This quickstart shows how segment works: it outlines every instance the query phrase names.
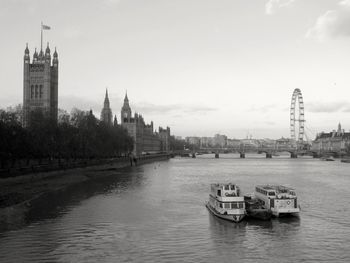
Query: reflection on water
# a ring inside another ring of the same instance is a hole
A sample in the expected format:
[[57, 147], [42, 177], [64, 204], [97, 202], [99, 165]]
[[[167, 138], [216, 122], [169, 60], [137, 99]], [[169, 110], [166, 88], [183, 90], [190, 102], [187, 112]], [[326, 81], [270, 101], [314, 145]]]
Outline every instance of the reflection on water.
[[[192, 159], [174, 159], [116, 171], [108, 171], [108, 176], [78, 185], [59, 192], [46, 195], [45, 198], [35, 201], [26, 216], [26, 224], [15, 230], [0, 233], [0, 246], [1, 262], [179, 262], [210, 262], [215, 261], [232, 262], [236, 259], [245, 262], [303, 262], [307, 261], [324, 262], [349, 262], [350, 224], [348, 220], [350, 213], [349, 199], [350, 167], [338, 162], [322, 162], [312, 159], [264, 158], [239, 159], [235, 156], [223, 155], [218, 160], [208, 155]], [[274, 219], [270, 221], [246, 220], [236, 224], [218, 218], [209, 213], [204, 204], [208, 197], [209, 185], [214, 182], [236, 182], [244, 193], [253, 191], [255, 185], [265, 183], [280, 183], [296, 187], [302, 210], [300, 218], [288, 218]]]

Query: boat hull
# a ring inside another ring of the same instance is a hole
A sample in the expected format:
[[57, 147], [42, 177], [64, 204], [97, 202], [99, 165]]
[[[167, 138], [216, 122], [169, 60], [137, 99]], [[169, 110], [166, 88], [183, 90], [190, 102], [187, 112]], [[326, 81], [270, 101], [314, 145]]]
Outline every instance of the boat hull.
[[247, 209], [247, 217], [252, 218], [263, 220], [270, 220], [272, 216], [272, 213], [267, 209]]
[[291, 208], [275, 209], [271, 209], [272, 215], [272, 216], [277, 217], [285, 217], [294, 216], [299, 217], [300, 207], [297, 208]]
[[216, 216], [222, 219], [237, 223], [241, 221], [245, 216], [245, 214], [237, 214], [227, 215], [218, 213], [213, 207], [212, 208], [208, 202], [207, 201], [206, 206], [210, 212], [214, 214]]

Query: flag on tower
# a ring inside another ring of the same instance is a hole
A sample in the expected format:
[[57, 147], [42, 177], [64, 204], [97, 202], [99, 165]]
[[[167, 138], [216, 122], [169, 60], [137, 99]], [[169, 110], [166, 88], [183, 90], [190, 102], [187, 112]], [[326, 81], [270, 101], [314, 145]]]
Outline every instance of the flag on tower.
[[45, 30], [50, 30], [51, 29], [50, 26], [49, 26], [42, 24], [42, 29]]

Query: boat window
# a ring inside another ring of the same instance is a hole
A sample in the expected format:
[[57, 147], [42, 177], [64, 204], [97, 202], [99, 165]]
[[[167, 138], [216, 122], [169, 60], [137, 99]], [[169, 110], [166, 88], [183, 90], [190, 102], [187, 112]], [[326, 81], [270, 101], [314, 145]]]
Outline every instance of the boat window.
[[233, 185], [231, 185], [231, 190], [235, 190], [235, 186]]
[[220, 196], [221, 196], [221, 190], [217, 190], [217, 195]]
[[225, 203], [224, 206], [227, 210], [228, 209], [230, 208], [230, 203]]
[[223, 208], [223, 204], [221, 203], [219, 203], [219, 207], [222, 208]]
[[271, 196], [275, 196], [275, 193], [273, 192], [269, 192], [268, 195]]
[[231, 208], [233, 209], [237, 209], [238, 208], [237, 203], [238, 202], [235, 202], [231, 203]]
[[229, 185], [225, 185], [225, 190], [229, 190]]
[[241, 203], [238, 203], [239, 207], [240, 208], [244, 208], [244, 206], [243, 202], [239, 202]]

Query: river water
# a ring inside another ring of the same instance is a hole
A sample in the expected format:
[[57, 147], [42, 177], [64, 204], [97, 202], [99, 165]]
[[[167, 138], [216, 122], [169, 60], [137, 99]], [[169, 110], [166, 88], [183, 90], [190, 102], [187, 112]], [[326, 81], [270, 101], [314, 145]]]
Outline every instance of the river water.
[[[287, 155], [265, 160], [264, 155], [247, 155], [245, 159], [239, 159], [237, 155], [226, 154], [215, 160], [212, 155], [199, 156], [195, 159], [189, 158], [178, 158], [115, 171], [108, 171], [110, 176], [69, 188], [62, 192], [53, 194], [34, 205], [26, 217], [25, 224], [17, 229], [0, 233], [0, 262], [215, 262], [350, 262], [350, 164], [342, 163], [338, 161], [328, 162], [310, 158], [289, 159]], [[219, 219], [210, 214], [204, 205], [208, 197], [211, 182], [233, 182], [239, 185], [243, 193], [252, 192], [256, 184], [276, 183], [292, 186], [297, 190], [298, 200], [302, 210], [299, 218], [286, 218], [267, 221], [249, 220], [236, 224]]]

